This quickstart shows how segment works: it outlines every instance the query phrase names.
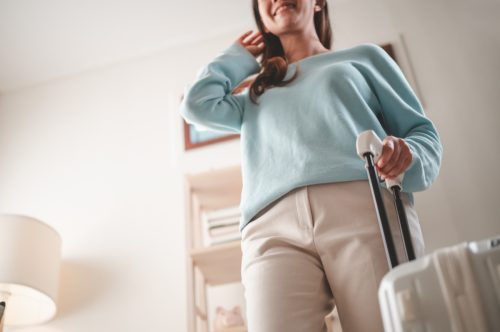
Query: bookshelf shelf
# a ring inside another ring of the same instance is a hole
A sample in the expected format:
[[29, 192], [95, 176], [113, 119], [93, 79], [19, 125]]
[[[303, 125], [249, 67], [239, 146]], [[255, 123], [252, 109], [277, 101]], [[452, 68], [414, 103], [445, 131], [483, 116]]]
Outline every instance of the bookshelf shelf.
[[224, 169], [220, 169], [201, 174], [196, 174], [188, 175], [186, 179], [190, 186], [192, 194], [196, 195], [199, 205], [199, 210], [213, 210], [230, 206], [238, 205], [240, 201], [241, 189], [242, 187], [240, 166]]
[[240, 241], [231, 241], [233, 242], [215, 245], [211, 247], [192, 249], [190, 253], [193, 262], [201, 271], [205, 278], [206, 283], [213, 286], [228, 283], [237, 282], [241, 280], [240, 268], [241, 264], [241, 246]]

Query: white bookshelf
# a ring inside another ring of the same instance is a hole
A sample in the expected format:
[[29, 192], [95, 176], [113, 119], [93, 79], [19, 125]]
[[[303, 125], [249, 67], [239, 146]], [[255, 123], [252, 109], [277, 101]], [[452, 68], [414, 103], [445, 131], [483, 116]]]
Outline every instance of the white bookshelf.
[[[185, 176], [186, 214], [186, 233], [188, 280], [188, 332], [210, 332], [207, 308], [207, 287], [242, 281], [240, 270], [241, 264], [241, 245], [239, 240], [208, 246], [204, 245], [203, 236], [202, 213], [232, 207], [239, 205], [242, 186], [241, 177], [241, 171], [239, 165], [227, 168], [214, 170], [195, 174], [189, 174]], [[245, 328], [224, 329], [224, 332], [245, 332]]]

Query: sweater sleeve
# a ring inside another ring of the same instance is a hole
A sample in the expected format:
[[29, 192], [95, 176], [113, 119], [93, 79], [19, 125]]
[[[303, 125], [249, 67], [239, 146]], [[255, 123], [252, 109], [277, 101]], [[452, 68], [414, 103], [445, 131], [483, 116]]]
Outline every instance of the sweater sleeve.
[[407, 192], [413, 192], [425, 190], [431, 185], [438, 176], [442, 155], [442, 147], [438, 133], [432, 122], [427, 118], [419, 101], [395, 61], [380, 47], [374, 44], [365, 44], [370, 61], [374, 68], [371, 74], [372, 86], [380, 104], [383, 121], [388, 134], [403, 138], [409, 146], [413, 157], [412, 163], [405, 173], [403, 184], [403, 190]]
[[232, 95], [231, 92], [239, 83], [252, 74], [256, 73], [259, 69], [259, 64], [253, 55], [237, 42], [235, 42], [228, 48], [207, 65], [200, 70], [193, 85], [186, 89], [180, 107], [180, 112], [187, 122], [213, 130], [229, 132], [240, 132], [244, 106], [244, 95]]

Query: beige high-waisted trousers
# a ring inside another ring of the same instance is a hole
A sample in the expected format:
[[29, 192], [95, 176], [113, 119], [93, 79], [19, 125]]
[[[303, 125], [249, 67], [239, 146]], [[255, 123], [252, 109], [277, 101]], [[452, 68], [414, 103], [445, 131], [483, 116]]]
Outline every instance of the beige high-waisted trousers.
[[[343, 332], [374, 332], [383, 330], [377, 295], [379, 283], [388, 270], [388, 265], [368, 181], [347, 182], [312, 185], [298, 188], [285, 195], [262, 210], [242, 231], [242, 250], [243, 254], [241, 270], [245, 294], [248, 332], [326, 332], [325, 316], [331, 312], [336, 304]], [[423, 239], [416, 213], [406, 194], [402, 194], [416, 254], [422, 256], [424, 248]], [[398, 223], [391, 192], [386, 189], [381, 189], [400, 260], [404, 257]]]

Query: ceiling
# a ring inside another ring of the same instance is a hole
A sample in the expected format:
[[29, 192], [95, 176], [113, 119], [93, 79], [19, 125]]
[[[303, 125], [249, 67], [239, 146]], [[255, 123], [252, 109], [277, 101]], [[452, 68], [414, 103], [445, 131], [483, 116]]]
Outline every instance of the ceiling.
[[79, 73], [90, 69], [161, 50], [184, 43], [190, 43], [229, 31], [251, 28], [253, 23], [250, 0], [62, 0], [0, 0], [0, 94], [14, 91], [62, 77]]

